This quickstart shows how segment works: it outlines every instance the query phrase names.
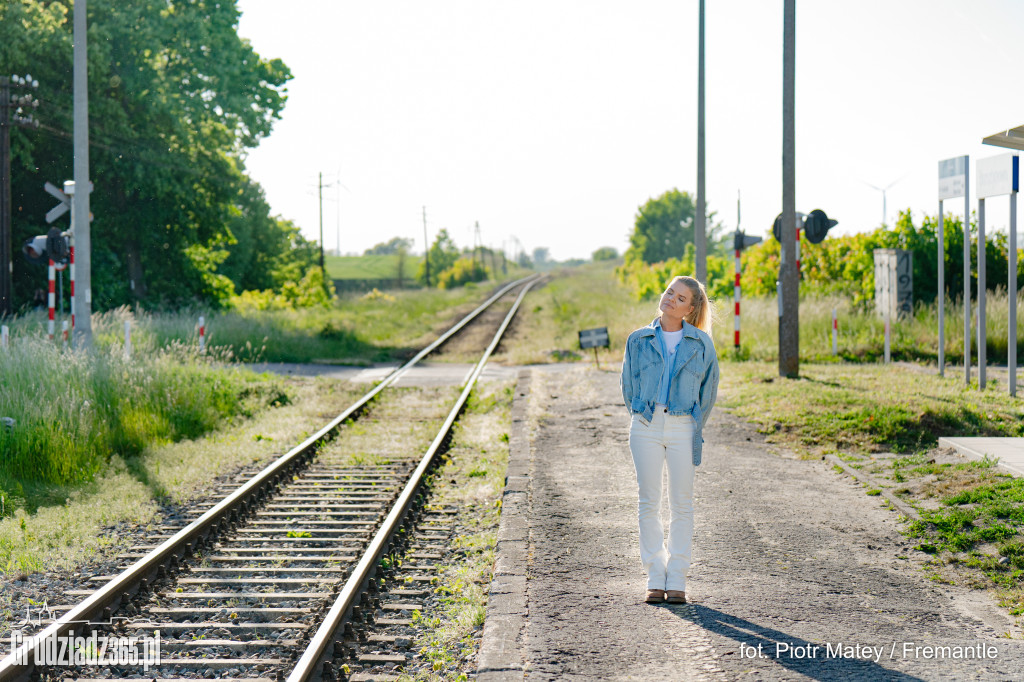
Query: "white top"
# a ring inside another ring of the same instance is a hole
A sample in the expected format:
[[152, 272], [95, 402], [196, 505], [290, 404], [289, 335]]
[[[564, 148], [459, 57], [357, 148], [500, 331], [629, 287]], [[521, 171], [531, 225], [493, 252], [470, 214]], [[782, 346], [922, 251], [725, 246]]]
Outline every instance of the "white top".
[[673, 358], [683, 335], [683, 330], [681, 329], [677, 331], [667, 332], [663, 330], [661, 331], [668, 354], [669, 358]]

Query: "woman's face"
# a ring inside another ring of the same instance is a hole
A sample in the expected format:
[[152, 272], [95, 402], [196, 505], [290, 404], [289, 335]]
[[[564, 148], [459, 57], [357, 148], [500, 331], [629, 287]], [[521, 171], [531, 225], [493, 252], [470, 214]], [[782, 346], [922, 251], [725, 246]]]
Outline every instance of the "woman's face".
[[659, 308], [663, 316], [680, 322], [686, 319], [694, 310], [693, 295], [690, 289], [682, 280], [676, 279], [671, 282], [661, 297]]

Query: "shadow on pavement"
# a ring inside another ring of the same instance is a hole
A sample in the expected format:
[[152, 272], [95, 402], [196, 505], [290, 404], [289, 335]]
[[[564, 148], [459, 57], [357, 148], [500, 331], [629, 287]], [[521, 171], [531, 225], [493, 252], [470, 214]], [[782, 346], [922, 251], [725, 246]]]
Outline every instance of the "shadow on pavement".
[[[811, 642], [702, 605], [694, 604], [675, 606], [666, 604], [664, 608], [712, 633], [736, 640], [736, 649], [729, 658], [738, 661], [742, 659], [773, 661], [786, 668], [816, 680], [884, 679], [888, 681], [907, 682], [923, 680], [917, 677], [889, 669], [875, 662], [873, 653], [864, 658], [844, 657], [829, 652], [824, 644]], [[880, 659], [888, 659], [890, 652], [886, 645]], [[831, 642], [834, 648], [839, 642]], [[858, 642], [849, 642], [850, 647]]]

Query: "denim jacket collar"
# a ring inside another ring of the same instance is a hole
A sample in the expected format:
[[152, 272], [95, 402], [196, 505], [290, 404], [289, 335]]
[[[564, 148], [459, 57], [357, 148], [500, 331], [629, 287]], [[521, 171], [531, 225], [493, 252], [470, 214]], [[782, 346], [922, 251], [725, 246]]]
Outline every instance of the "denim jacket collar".
[[[657, 332], [655, 331], [661, 329], [661, 320], [660, 316], [655, 318], [650, 324], [641, 330], [641, 336], [655, 336]], [[696, 339], [699, 338], [696, 327], [684, 320], [682, 323], [682, 329], [684, 337], [692, 338]]]

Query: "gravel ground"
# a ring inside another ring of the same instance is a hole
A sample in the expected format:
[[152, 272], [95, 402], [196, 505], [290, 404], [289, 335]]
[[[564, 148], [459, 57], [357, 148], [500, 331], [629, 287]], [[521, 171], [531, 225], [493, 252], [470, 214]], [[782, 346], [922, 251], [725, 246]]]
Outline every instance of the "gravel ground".
[[[1024, 646], [1014, 622], [984, 592], [930, 582], [920, 567], [924, 559], [900, 533], [898, 517], [860, 487], [820, 462], [799, 460], [767, 445], [753, 426], [719, 409], [714, 412], [705, 431], [704, 463], [697, 469], [694, 561], [687, 587], [691, 604], [650, 606], [642, 602], [645, 584], [638, 553], [635, 479], [628, 450], [628, 418], [620, 399], [617, 370], [600, 372], [586, 365], [533, 369], [530, 396], [530, 545], [527, 587], [529, 615], [523, 647], [528, 679], [732, 680], [747, 676], [775, 680], [995, 680], [1024, 678]], [[949, 650], [927, 650], [925, 646], [947, 646]]]

